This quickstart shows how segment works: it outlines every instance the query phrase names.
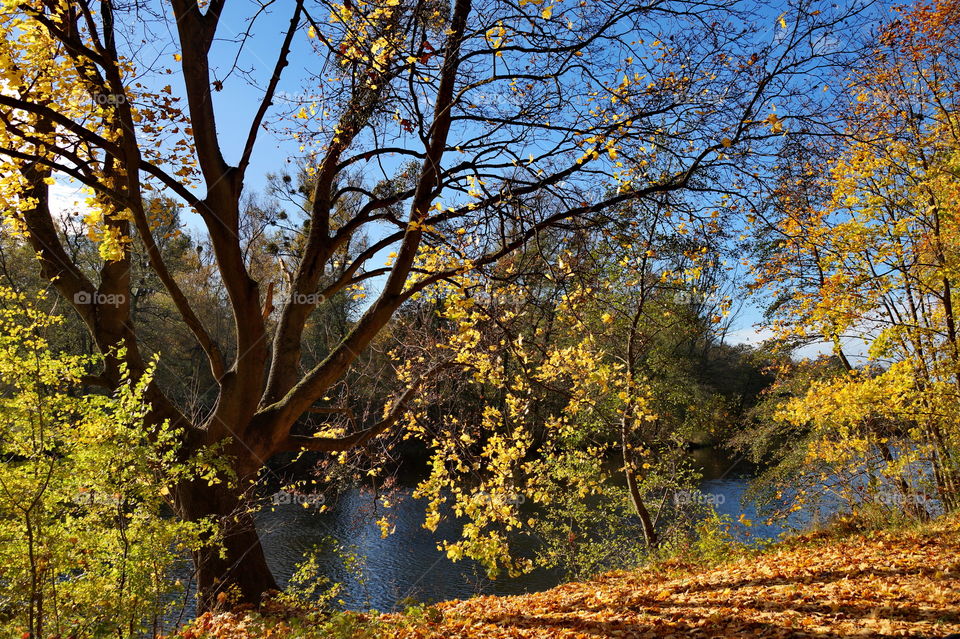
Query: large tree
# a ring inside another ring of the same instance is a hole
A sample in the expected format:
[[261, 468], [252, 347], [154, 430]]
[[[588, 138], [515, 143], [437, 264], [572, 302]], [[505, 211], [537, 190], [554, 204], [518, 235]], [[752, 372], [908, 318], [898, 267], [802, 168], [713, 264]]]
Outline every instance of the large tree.
[[[0, 152], [5, 218], [23, 233], [37, 253], [42, 273], [72, 305], [107, 358], [97, 383], [116, 389], [126, 367], [136, 377], [146, 369], [131, 305], [131, 242], [141, 242], [153, 271], [207, 359], [218, 388], [216, 404], [204, 418], [190, 420], [157, 383], [149, 388], [153, 424], [167, 420], [185, 429], [184, 451], [219, 445], [233, 475], [219, 483], [183, 483], [172, 491], [175, 510], [183, 519], [219, 518], [222, 550], [197, 551], [196, 562], [203, 605], [227, 586], [253, 602], [274, 585], [247, 503], [254, 482], [270, 458], [287, 450], [344, 451], [368, 442], [395, 424], [416, 385], [386, 406], [382, 421], [363, 425], [339, 438], [296, 435], [294, 428], [350, 367], [406, 300], [447, 277], [502, 259], [548, 228], [571, 228], [603, 219], [593, 215], [630, 200], [720, 194], [736, 199], [759, 178], [742, 160], [792, 124], [803, 126], [806, 87], [827, 70], [823, 50], [833, 50], [850, 12], [799, 0], [785, 12], [755, 4], [685, 0], [558, 2], [547, 0], [413, 0], [248, 2], [165, 0], [4, 0], [0, 17]], [[248, 211], [242, 204], [250, 165], [266, 132], [298, 141], [311, 178], [301, 237], [283, 269], [262, 269], [251, 252]], [[216, 259], [218, 282], [228, 295], [234, 327], [230, 343], [216, 340], [158, 246], [162, 225], [147, 204], [159, 194], [179, 199], [197, 215]], [[301, 356], [305, 328], [322, 301], [379, 277], [378, 293], [326, 358], [308, 367]], [[70, 179], [89, 189], [85, 223], [103, 258], [94, 278], [72, 260], [58, 231], [50, 187]], [[252, 106], [235, 157], [225, 157], [217, 93], [242, 79], [260, 83], [259, 100]], [[284, 12], [282, 33], [257, 39], [258, 20], [274, 19]], [[254, 43], [264, 68], [242, 69]], [[283, 74], [303, 64], [299, 92]], [[343, 250], [360, 236], [370, 239], [356, 255]]]

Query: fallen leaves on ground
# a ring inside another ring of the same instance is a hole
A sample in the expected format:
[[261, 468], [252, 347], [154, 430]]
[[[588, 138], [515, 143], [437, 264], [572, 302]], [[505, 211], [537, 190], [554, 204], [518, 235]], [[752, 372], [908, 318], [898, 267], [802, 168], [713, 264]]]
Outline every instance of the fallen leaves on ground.
[[[812, 535], [764, 553], [703, 570], [667, 564], [641, 571], [610, 573], [589, 582], [566, 584], [546, 592], [510, 597], [487, 596], [435, 605], [432, 615], [413, 624], [406, 615], [384, 615], [377, 619], [375, 633], [359, 635], [393, 639], [464, 638], [669, 637], [942, 637], [960, 631], [960, 518], [953, 517], [920, 530], [861, 534], [838, 540]], [[282, 629], [269, 636], [284, 637]]]

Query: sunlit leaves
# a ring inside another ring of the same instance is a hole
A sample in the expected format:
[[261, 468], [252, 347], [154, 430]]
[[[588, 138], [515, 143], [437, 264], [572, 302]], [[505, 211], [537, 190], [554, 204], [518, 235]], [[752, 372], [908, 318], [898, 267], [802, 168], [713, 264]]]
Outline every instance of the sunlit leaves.
[[85, 394], [81, 385], [103, 358], [53, 354], [45, 337], [63, 321], [44, 313], [22, 295], [0, 288], [0, 375], [5, 382], [0, 398], [0, 438], [5, 458], [0, 463], [0, 532], [4, 578], [0, 589], [6, 601], [16, 602], [16, 612], [5, 617], [0, 625], [7, 636], [86, 636], [131, 632], [163, 614], [169, 602], [165, 595], [183, 585], [172, 583], [169, 572], [185, 551], [200, 545], [200, 536], [210, 532], [207, 526], [170, 519], [166, 514], [172, 489], [187, 478], [210, 481], [217, 466], [213, 456], [188, 460], [177, 454], [180, 432], [166, 425], [145, 424], [149, 407], [143, 399], [152, 376], [148, 373], [136, 382], [124, 374], [124, 383], [113, 395]]
[[[946, 505], [956, 503], [957, 486], [954, 478], [960, 431], [955, 415], [960, 355], [954, 308], [958, 271], [957, 180], [950, 170], [960, 149], [956, 132], [955, 88], [960, 72], [955, 56], [956, 36], [933, 37], [946, 23], [957, 24], [952, 2], [903, 10], [902, 19], [885, 26], [867, 63], [852, 70], [847, 94], [846, 134], [810, 156], [828, 159], [818, 166], [802, 157], [789, 166], [778, 192], [777, 242], [765, 259], [757, 284], [775, 290], [780, 299], [773, 311], [780, 337], [818, 339], [830, 345], [848, 372], [831, 381], [814, 383], [806, 393], [785, 403], [779, 417], [797, 430], [809, 428], [806, 463], [824, 474], [809, 493], [837, 492], [859, 507], [871, 492], [857, 483], [858, 474], [908, 500], [915, 494], [934, 493]], [[772, 130], [783, 125], [774, 112], [767, 121]], [[930, 470], [936, 480], [927, 483], [923, 473]], [[798, 490], [793, 497], [804, 500], [809, 496]]]

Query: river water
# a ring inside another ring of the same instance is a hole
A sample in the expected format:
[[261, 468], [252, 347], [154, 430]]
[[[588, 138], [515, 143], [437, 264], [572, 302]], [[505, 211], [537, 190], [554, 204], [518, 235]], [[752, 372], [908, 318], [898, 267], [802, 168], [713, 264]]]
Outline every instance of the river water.
[[[286, 587], [298, 565], [312, 552], [318, 573], [341, 588], [329, 605], [337, 608], [362, 611], [373, 609], [385, 612], [401, 609], [414, 602], [429, 603], [484, 594], [506, 595], [542, 591], [562, 583], [562, 575], [542, 569], [516, 578], [504, 577], [490, 580], [480, 566], [469, 561], [451, 562], [437, 546], [440, 541], [458, 539], [457, 522], [451, 518], [442, 521], [435, 533], [424, 528], [424, 503], [411, 497], [416, 480], [407, 478], [389, 495], [390, 507], [386, 512], [373, 492], [354, 488], [343, 492], [320, 509], [317, 499], [285, 497], [297, 503], [270, 503], [257, 514], [257, 523], [267, 560], [281, 587]], [[691, 453], [701, 473], [700, 494], [718, 513], [733, 522], [730, 533], [743, 542], [775, 539], [787, 530], [781, 525], [765, 523], [747, 493], [755, 469], [728, 459], [710, 449], [699, 449]], [[822, 496], [821, 503], [790, 514], [788, 522], [792, 529], [809, 527], [843, 509], [841, 502]], [[162, 627], [168, 631], [193, 616], [192, 587], [177, 607], [163, 618]], [[392, 534], [384, 538], [375, 520], [389, 511]], [[188, 565], [176, 572], [182, 581], [190, 584]]]
[[[315, 503], [278, 503], [258, 514], [258, 522], [267, 558], [281, 586], [285, 586], [305, 554], [315, 549], [320, 572], [342, 586], [335, 604], [346, 609], [390, 611], [412, 601], [431, 602], [483, 594], [516, 594], [548, 589], [561, 582], [560, 575], [543, 569], [517, 578], [502, 577], [492, 581], [479, 566], [468, 561], [452, 562], [436, 546], [441, 539], [456, 539], [456, 521], [443, 521], [434, 534], [424, 528], [424, 503], [409, 496], [413, 488], [400, 488], [391, 498], [390, 518], [395, 531], [385, 539], [375, 521], [384, 512], [371, 492], [354, 489], [340, 494], [335, 503], [328, 503], [328, 512], [318, 512]], [[754, 522], [749, 528], [741, 524], [734, 527], [734, 534], [754, 539], [776, 537], [783, 528], [761, 524], [752, 504], [743, 500], [749, 479], [743, 468], [715, 456], [708, 451], [696, 451], [704, 477], [700, 490], [709, 497], [719, 513], [737, 521], [741, 515]], [[332, 539], [358, 557], [362, 571], [352, 570], [342, 553], [332, 549]]]

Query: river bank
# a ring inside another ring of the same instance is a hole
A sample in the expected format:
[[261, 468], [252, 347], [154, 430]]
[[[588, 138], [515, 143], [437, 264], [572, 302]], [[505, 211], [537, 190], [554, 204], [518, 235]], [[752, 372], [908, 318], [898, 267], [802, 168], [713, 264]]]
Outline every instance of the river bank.
[[405, 614], [341, 613], [330, 618], [315, 614], [277, 618], [242, 612], [203, 615], [177, 639], [318, 639], [322, 637], [375, 637], [385, 639], [495, 637], [553, 638], [558, 637], [943, 637], [960, 632], [960, 517], [950, 516], [922, 526], [841, 535], [834, 531], [814, 532], [788, 539], [764, 551], [737, 550], [727, 560], [710, 567], [673, 559], [638, 571], [612, 572], [590, 581], [565, 584], [544, 592], [512, 596], [483, 596], [415, 608]]

